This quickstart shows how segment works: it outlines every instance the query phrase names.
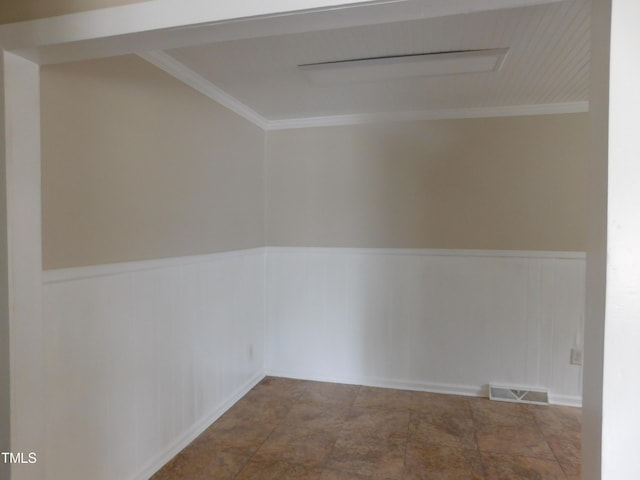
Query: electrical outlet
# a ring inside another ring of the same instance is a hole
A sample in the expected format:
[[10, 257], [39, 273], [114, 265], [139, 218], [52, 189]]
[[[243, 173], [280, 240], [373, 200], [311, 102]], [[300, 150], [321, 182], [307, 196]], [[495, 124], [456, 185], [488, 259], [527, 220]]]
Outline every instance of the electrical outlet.
[[570, 362], [573, 365], [582, 365], [583, 359], [583, 353], [582, 349], [575, 347], [571, 349], [571, 353]]

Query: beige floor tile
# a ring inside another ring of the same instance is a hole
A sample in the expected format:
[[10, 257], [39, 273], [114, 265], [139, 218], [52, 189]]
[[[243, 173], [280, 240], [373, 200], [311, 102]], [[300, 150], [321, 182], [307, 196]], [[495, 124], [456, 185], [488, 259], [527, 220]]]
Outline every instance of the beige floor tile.
[[273, 424], [279, 423], [288, 413], [295, 403], [293, 399], [284, 398], [282, 397], [266, 396], [262, 394], [251, 391], [231, 408], [228, 412], [231, 415], [240, 419]]
[[211, 452], [207, 452], [188, 450], [181, 453], [176, 457], [159, 472], [151, 478], [154, 480], [201, 480], [213, 478], [223, 480], [232, 479], [251, 458], [251, 454], [241, 450], [231, 449], [216, 450]]
[[338, 432], [343, 425], [348, 415], [349, 407], [340, 405], [332, 405], [317, 403], [306, 403], [300, 402], [293, 406], [287, 415], [282, 421], [282, 424], [293, 425], [300, 427], [320, 430]]
[[409, 409], [411, 402], [412, 392], [408, 391], [384, 388], [366, 387], [362, 386], [360, 389], [353, 405], [356, 407], [366, 407], [392, 409]]
[[353, 437], [360, 437], [386, 441], [406, 441], [408, 435], [408, 431], [410, 416], [409, 410], [404, 411], [400, 410], [387, 410], [371, 408], [362, 408], [352, 407], [349, 411], [341, 429], [342, 434], [347, 434]]
[[477, 425], [510, 426], [520, 427], [529, 426], [535, 426], [536, 422], [529, 405], [515, 403], [492, 401], [485, 398], [473, 398], [468, 400], [471, 408], [474, 421]]
[[[276, 457], [254, 457], [241, 471], [235, 478], [235, 480], [321, 480], [322, 470], [317, 467], [288, 463]], [[211, 477], [211, 480], [217, 480], [216, 477]]]
[[266, 459], [271, 458], [277, 458], [288, 463], [312, 466], [319, 466], [324, 464], [331, 454], [338, 435], [315, 430], [286, 425], [277, 427], [256, 453], [254, 458]]
[[308, 386], [308, 385], [314, 382], [300, 380], [276, 377], [265, 377], [260, 383], [253, 388], [252, 393], [266, 396], [275, 397], [286, 398], [290, 400], [295, 399], [302, 395]]
[[310, 382], [300, 400], [304, 403], [318, 403], [334, 405], [352, 405], [356, 397], [360, 387], [352, 385], [320, 382]]
[[251, 454], [246, 454], [241, 449], [225, 448], [216, 451], [212, 454], [211, 459], [204, 471], [202, 475], [202, 480], [209, 479], [219, 479], [234, 478], [237, 473], [242, 469], [251, 458]]
[[565, 476], [562, 470], [556, 461], [552, 460], [521, 456], [511, 456], [488, 453], [482, 453], [482, 460], [486, 477], [486, 480], [565, 480]]
[[447, 446], [462, 449], [477, 449], [475, 430], [473, 422], [470, 418], [442, 415], [435, 416], [430, 414], [412, 411], [409, 427], [409, 437], [410, 441], [428, 444], [434, 444]]
[[502, 480], [578, 480], [580, 473], [580, 410], [568, 407], [536, 406], [491, 401], [487, 399], [267, 377], [154, 476], [152, 480], [271, 480], [303, 479], [316, 480]]
[[543, 433], [548, 434], [554, 434], [571, 432], [580, 433], [581, 429], [581, 412], [578, 408], [558, 406], [532, 406], [530, 409]]
[[484, 425], [476, 428], [476, 437], [480, 451], [515, 455], [519, 455], [551, 459], [555, 458], [549, 446], [544, 437], [537, 427], [524, 426]]
[[335, 470], [325, 469], [322, 473], [320, 480], [372, 480], [372, 477], [346, 472]]
[[437, 445], [427, 445], [410, 442], [407, 447], [404, 480], [484, 480], [483, 472], [479, 454], [477, 450], [463, 450]]
[[581, 455], [581, 438], [579, 432], [567, 432], [555, 434], [545, 436], [548, 443], [556, 458], [567, 475], [576, 475], [580, 473]]
[[467, 397], [429, 393], [425, 392], [412, 392], [411, 402], [410, 407], [412, 410], [436, 416], [442, 415], [471, 418], [471, 410], [469, 404], [469, 400]]
[[213, 449], [219, 446], [228, 446], [244, 448], [254, 453], [277, 426], [274, 424], [244, 419], [234, 415], [224, 415], [191, 444], [195, 448], [206, 448]]
[[575, 478], [580, 479], [582, 470], [581, 469], [581, 465], [579, 464], [574, 464], [560, 463], [560, 465], [565, 474], [568, 478]]
[[405, 442], [389, 442], [369, 437], [354, 437], [348, 434], [340, 437], [336, 443], [327, 465], [330, 468], [350, 473], [366, 476], [377, 479], [392, 480], [398, 480], [402, 478], [404, 464]]

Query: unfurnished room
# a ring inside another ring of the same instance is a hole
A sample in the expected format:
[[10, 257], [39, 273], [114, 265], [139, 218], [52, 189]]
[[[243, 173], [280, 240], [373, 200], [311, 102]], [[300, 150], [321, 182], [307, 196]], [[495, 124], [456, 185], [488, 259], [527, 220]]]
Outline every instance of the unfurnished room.
[[1, 325], [0, 478], [10, 480], [164, 480], [239, 479], [399, 480], [636, 479], [637, 413], [634, 405], [638, 293], [638, 171], [633, 117], [640, 66], [628, 60], [640, 38], [628, 24], [640, 8], [626, 0], [407, 0], [346, 3], [328, 0], [241, 2], [101, 0], [94, 5], [58, 0], [45, 6], [32, 2], [0, 7], [0, 41], [3, 57]]

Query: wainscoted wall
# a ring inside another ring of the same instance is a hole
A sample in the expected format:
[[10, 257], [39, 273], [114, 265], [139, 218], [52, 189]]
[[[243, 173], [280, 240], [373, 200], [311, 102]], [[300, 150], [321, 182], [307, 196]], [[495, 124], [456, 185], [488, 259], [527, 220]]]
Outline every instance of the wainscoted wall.
[[267, 253], [266, 372], [273, 375], [476, 395], [484, 392], [487, 383], [547, 387], [554, 403], [579, 405], [581, 401], [581, 367], [570, 365], [570, 351], [575, 342], [581, 343], [583, 318], [585, 261], [582, 253], [417, 250], [291, 248], [268, 248]]
[[263, 248], [210, 255], [60, 270], [44, 272], [45, 344], [47, 417], [46, 462], [48, 479], [146, 479], [263, 377], [264, 255]]
[[584, 251], [586, 247], [587, 215], [587, 171], [589, 114], [578, 114], [401, 122], [271, 131], [266, 134], [265, 173], [266, 209], [266, 245], [282, 247], [416, 248], [559, 251]]
[[228, 408], [267, 373], [282, 376], [477, 395], [489, 382], [548, 387], [555, 403], [580, 404], [581, 368], [569, 364], [570, 349], [581, 337], [584, 297], [584, 255], [572, 253], [386, 249], [276, 248], [269, 247], [210, 255], [44, 271], [46, 394], [46, 477], [54, 480], [75, 478], [145, 480]]

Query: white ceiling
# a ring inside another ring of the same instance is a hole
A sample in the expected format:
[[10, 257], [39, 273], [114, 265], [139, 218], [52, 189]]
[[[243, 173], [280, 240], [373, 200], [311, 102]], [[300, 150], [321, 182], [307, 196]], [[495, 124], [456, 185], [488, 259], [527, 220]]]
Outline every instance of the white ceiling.
[[[389, 23], [221, 42], [166, 50], [175, 66], [182, 64], [201, 85], [208, 82], [211, 89], [231, 97], [231, 101], [269, 121], [340, 115], [368, 115], [395, 112], [423, 113], [461, 109], [493, 109], [500, 107], [585, 103], [588, 99], [590, 40], [590, 0], [567, 0], [552, 4]], [[359, 58], [473, 49], [506, 48], [511, 50], [500, 72], [329, 85], [313, 84], [296, 65]]]

